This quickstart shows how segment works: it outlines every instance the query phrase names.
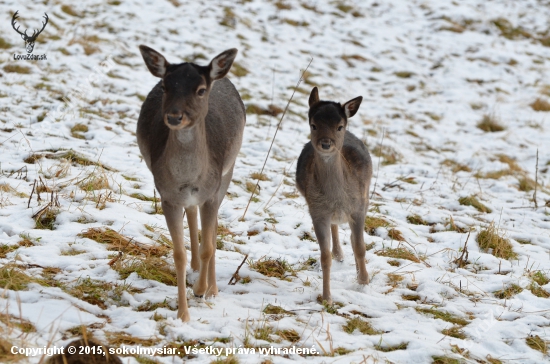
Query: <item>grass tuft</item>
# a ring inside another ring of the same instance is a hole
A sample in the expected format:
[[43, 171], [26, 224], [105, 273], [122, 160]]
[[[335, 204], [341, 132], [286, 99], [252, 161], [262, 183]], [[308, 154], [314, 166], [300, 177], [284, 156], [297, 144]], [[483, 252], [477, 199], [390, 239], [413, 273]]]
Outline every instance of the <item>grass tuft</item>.
[[537, 350], [546, 355], [548, 352], [548, 342], [542, 339], [537, 335], [533, 336], [530, 336], [525, 339], [526, 344], [531, 348], [535, 350]]
[[18, 291], [26, 289], [29, 283], [37, 283], [41, 284], [45, 282], [28, 275], [18, 266], [14, 264], [10, 263], [4, 265], [0, 267], [0, 287], [11, 290]]
[[459, 198], [458, 202], [462, 205], [467, 206], [471, 206], [475, 208], [479, 211], [485, 213], [490, 213], [493, 211], [492, 210], [480, 202], [476, 197], [472, 195], [473, 196], [463, 197]]
[[447, 322], [457, 325], [462, 326], [469, 324], [469, 321], [465, 319], [460, 317], [444, 311], [440, 311], [433, 308], [423, 308], [417, 307], [416, 310], [417, 312], [433, 316], [436, 319], [440, 319]]
[[452, 337], [460, 339], [466, 339], [466, 336], [464, 332], [461, 328], [461, 326], [454, 326], [450, 328], [442, 330], [442, 334]]
[[406, 248], [400, 247], [398, 248], [388, 248], [382, 251], [379, 251], [374, 254], [376, 254], [380, 256], [388, 257], [398, 259], [403, 259], [410, 260], [417, 263], [420, 263], [420, 260], [414, 255], [415, 254]]
[[357, 330], [363, 334], [368, 335], [377, 335], [382, 333], [382, 331], [377, 330], [372, 327], [370, 323], [360, 318], [356, 317], [351, 319], [348, 319], [346, 325], [343, 325], [343, 329], [346, 333], [351, 334], [356, 330]]
[[268, 304], [263, 311], [266, 314], [283, 315], [285, 314], [290, 315], [294, 315], [294, 313], [286, 310], [279, 306]]
[[376, 345], [374, 346], [376, 350], [384, 352], [390, 352], [400, 350], [406, 350], [408, 346], [408, 343], [406, 342], [391, 346], [381, 346], [381, 344]]
[[29, 67], [18, 65], [13, 64], [9, 64], [3, 67], [5, 72], [11, 73], [30, 74], [31, 72], [31, 68]]
[[285, 330], [279, 330], [274, 333], [279, 336], [284, 340], [285, 340], [289, 341], [293, 343], [298, 342], [301, 338], [301, 337], [297, 331], [293, 329], [289, 329]]
[[433, 359], [432, 364], [463, 364], [466, 363], [462, 360], [458, 358], [456, 358], [445, 356], [433, 356], [432, 359]]
[[89, 131], [89, 130], [88, 126], [84, 124], [78, 123], [71, 128], [71, 133], [72, 137], [79, 139], [85, 139], [85, 136], [80, 133], [85, 133]]
[[407, 216], [407, 221], [412, 224], [417, 225], [429, 225], [429, 223], [424, 220], [420, 215], [416, 214], [412, 215]]
[[497, 132], [505, 130], [505, 127], [499, 123], [495, 116], [486, 114], [487, 115], [484, 115], [482, 119], [477, 125], [478, 128], [486, 132]]
[[491, 250], [491, 254], [499, 258], [509, 259], [513, 259], [517, 258], [517, 254], [513, 250], [512, 245], [508, 239], [501, 235], [499, 231], [492, 222], [487, 229], [481, 230], [477, 237], [477, 241], [481, 250], [486, 251]]
[[500, 299], [508, 299], [523, 291], [523, 289], [519, 286], [515, 284], [513, 284], [509, 286], [500, 290], [494, 292], [495, 297], [499, 298]]
[[377, 228], [382, 227], [387, 227], [391, 224], [389, 222], [382, 218], [366, 216], [365, 221], [364, 229], [366, 233], [372, 236], [375, 235], [375, 232]]
[[290, 276], [295, 276], [296, 274], [293, 268], [285, 260], [279, 259], [271, 259], [263, 257], [255, 262], [253, 261], [249, 263], [250, 268], [268, 277], [273, 277], [284, 280], [290, 281]]
[[530, 104], [531, 108], [535, 111], [541, 111], [546, 112], [550, 111], [550, 103], [545, 100], [541, 99], [542, 98], [537, 98], [534, 102]]

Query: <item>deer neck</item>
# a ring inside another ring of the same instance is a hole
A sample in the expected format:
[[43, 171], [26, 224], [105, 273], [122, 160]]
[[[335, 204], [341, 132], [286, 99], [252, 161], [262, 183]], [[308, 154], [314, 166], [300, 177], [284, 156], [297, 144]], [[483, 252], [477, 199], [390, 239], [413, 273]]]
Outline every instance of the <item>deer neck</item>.
[[320, 184], [322, 189], [328, 192], [335, 191], [343, 186], [344, 186], [344, 176], [345, 172], [344, 167], [344, 161], [339, 151], [336, 152], [329, 155], [322, 155], [316, 152], [315, 154], [314, 165], [316, 177]]
[[164, 154], [166, 163], [164, 168], [168, 168], [171, 174], [178, 177], [180, 180], [194, 178], [192, 179], [200, 178], [208, 168], [210, 155], [207, 144], [205, 123], [203, 119], [193, 127], [188, 129], [186, 128], [178, 130], [170, 130]]

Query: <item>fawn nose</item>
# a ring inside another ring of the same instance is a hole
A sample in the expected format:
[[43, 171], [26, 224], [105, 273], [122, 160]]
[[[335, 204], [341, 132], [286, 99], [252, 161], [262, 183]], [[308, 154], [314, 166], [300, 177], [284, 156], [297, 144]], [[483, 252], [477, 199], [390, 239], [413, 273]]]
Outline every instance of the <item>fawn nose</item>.
[[181, 124], [181, 123], [183, 119], [183, 114], [168, 114], [167, 117], [167, 122], [171, 125], [177, 126], [177, 125]]
[[322, 139], [321, 141], [321, 145], [322, 149], [326, 150], [330, 149], [331, 143], [330, 139]]

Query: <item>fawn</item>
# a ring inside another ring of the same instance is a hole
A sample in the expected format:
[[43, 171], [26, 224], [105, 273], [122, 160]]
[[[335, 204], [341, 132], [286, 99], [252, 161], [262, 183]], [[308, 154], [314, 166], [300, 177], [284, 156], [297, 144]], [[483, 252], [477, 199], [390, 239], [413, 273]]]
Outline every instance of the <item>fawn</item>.
[[[243, 103], [234, 85], [225, 77], [232, 65], [237, 53], [236, 49], [226, 50], [214, 58], [207, 67], [191, 63], [171, 64], [158, 52], [141, 44], [140, 51], [151, 74], [162, 79], [150, 92], [142, 106], [137, 127], [137, 140], [142, 155], [154, 178], [155, 185], [160, 194], [162, 207], [168, 228], [174, 244], [174, 257], [178, 287], [178, 317], [186, 322], [190, 319], [186, 297], [186, 270], [187, 258], [183, 235], [183, 208], [187, 215], [191, 244], [191, 269], [199, 271], [199, 276], [193, 287], [194, 295], [209, 297], [218, 293], [215, 270], [215, 259], [218, 210], [230, 183], [236, 158], [241, 146], [246, 117]], [[202, 242], [199, 248], [198, 235], [197, 210], [201, 213]]]
[[351, 231], [351, 243], [355, 258], [359, 284], [368, 284], [369, 280], [365, 260], [365, 246], [363, 234], [364, 223], [369, 201], [368, 193], [372, 174], [372, 163], [370, 155], [363, 142], [346, 129], [348, 119], [355, 115], [362, 101], [361, 95], [343, 104], [330, 101], [320, 101], [317, 87], [314, 87], [310, 95], [308, 116], [311, 133], [311, 141], [305, 144], [297, 163], [296, 180], [298, 189], [307, 202], [321, 252], [321, 264], [323, 276], [323, 300], [332, 305], [330, 289], [330, 275], [331, 261], [330, 238], [332, 234], [332, 256], [339, 261], [343, 261], [344, 255], [339, 241], [338, 224], [348, 221]]

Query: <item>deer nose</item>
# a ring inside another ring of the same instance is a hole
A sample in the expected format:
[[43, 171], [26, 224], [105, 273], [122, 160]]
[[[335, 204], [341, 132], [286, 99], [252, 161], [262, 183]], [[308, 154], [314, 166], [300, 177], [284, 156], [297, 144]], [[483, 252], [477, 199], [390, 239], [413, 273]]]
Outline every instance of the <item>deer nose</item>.
[[326, 150], [330, 149], [331, 143], [332, 142], [328, 139], [322, 139], [321, 141], [321, 145], [322, 149]]
[[167, 116], [167, 120], [170, 125], [172, 125], [176, 126], [180, 124], [181, 124], [183, 118], [183, 114], [168, 114]]

